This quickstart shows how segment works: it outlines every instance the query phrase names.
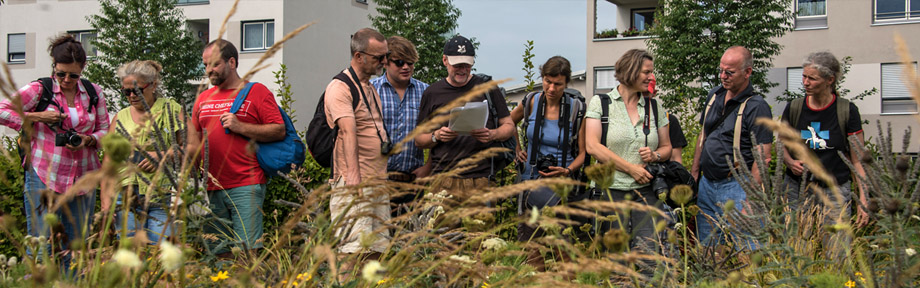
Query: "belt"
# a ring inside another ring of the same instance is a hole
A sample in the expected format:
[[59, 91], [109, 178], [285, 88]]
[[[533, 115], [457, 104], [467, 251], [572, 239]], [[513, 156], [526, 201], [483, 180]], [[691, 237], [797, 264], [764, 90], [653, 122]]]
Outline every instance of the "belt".
[[392, 172], [388, 172], [388, 180], [391, 181], [409, 183], [414, 181], [416, 177], [417, 176], [411, 173], [399, 171], [390, 171]]

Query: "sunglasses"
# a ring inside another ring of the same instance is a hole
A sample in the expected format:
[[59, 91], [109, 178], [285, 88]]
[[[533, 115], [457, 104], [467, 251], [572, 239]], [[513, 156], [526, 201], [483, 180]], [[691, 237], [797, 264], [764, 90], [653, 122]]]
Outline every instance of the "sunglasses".
[[62, 78], [68, 77], [72, 79], [79, 79], [81, 76], [81, 74], [66, 72], [56, 72], [54, 73], [57, 77]]
[[142, 87], [134, 88], [126, 88], [121, 90], [122, 94], [126, 97], [128, 97], [133, 93], [138, 96], [142, 96], [144, 92], [143, 91], [153, 83], [148, 83]]
[[718, 75], [722, 75], [723, 73], [728, 77], [730, 78], [734, 76], [733, 75], [737, 73], [737, 71], [732, 71], [724, 70], [720, 68], [719, 70], [718, 68]]
[[390, 53], [389, 51], [384, 54], [380, 55], [376, 55], [368, 53], [364, 51], [357, 51], [360, 53], [370, 56], [375, 59], [379, 62], [382, 62], [388, 57]]
[[391, 60], [389, 61], [393, 63], [397, 66], [395, 67], [403, 67], [404, 65], [413, 66], [414, 64], [414, 62], [407, 62], [403, 60]]

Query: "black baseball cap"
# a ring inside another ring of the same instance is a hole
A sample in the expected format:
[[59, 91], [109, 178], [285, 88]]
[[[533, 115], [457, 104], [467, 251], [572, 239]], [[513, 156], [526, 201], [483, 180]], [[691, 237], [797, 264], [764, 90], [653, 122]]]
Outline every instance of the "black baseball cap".
[[444, 49], [443, 54], [447, 56], [449, 65], [455, 65], [463, 63], [473, 65], [475, 61], [475, 49], [472, 42], [468, 39], [458, 34], [446, 42]]

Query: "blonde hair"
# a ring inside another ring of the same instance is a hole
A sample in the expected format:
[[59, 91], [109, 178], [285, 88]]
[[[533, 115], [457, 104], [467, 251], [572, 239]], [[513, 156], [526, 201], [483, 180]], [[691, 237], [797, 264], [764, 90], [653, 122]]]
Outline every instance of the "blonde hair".
[[646, 50], [638, 49], [631, 49], [622, 55], [615, 64], [615, 77], [617, 81], [627, 86], [631, 86], [638, 82], [639, 75], [641, 72], [644, 60], [654, 61], [652, 57]]

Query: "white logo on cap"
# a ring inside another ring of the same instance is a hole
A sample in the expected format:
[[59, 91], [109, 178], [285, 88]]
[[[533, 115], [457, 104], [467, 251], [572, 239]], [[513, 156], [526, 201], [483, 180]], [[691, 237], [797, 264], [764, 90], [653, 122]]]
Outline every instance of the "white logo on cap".
[[466, 50], [465, 45], [458, 45], [458, 53], [466, 53]]

